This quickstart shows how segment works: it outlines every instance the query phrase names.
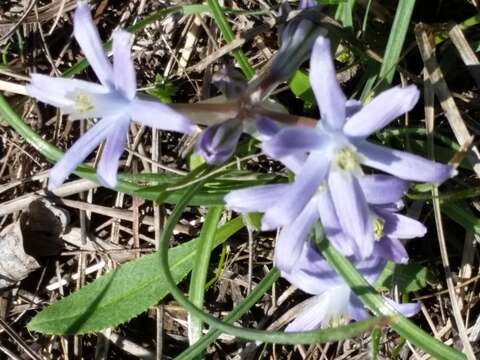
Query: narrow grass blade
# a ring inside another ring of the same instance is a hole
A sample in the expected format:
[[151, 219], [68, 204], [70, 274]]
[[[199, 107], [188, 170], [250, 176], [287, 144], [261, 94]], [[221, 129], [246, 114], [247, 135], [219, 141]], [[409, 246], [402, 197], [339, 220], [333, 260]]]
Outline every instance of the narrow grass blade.
[[[211, 207], [207, 214], [202, 228], [197, 246], [196, 257], [196, 261], [193, 267], [190, 282], [189, 296], [192, 303], [201, 308], [203, 305], [205, 289], [211, 253], [214, 247], [215, 237], [218, 222], [223, 211], [223, 207]], [[189, 340], [191, 344], [197, 341], [202, 335], [202, 323], [200, 319], [190, 316], [189, 317]]]
[[[225, 39], [228, 43], [232, 42], [236, 38], [219, 3], [217, 0], [208, 0], [208, 4], [211, 10], [216, 23]], [[233, 52], [233, 56], [239, 65], [246, 78], [249, 80], [252, 78], [255, 73], [254, 69], [249, 63], [247, 58], [242, 49], [235, 49]]]
[[384, 59], [380, 70], [379, 77], [384, 84], [389, 84], [392, 82], [405, 40], [409, 27], [412, 14], [416, 1], [414, 0], [399, 0], [395, 16], [388, 40], [386, 49], [384, 55]]

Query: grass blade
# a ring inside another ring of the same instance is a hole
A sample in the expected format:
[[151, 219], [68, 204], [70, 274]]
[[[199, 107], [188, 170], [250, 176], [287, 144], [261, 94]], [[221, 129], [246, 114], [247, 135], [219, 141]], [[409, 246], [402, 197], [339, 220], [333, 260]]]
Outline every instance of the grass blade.
[[[203, 306], [205, 287], [210, 260], [211, 252], [214, 249], [215, 237], [218, 222], [223, 211], [223, 207], [212, 207], [209, 210], [202, 228], [197, 246], [196, 256], [197, 260], [194, 265], [191, 276], [189, 293], [190, 299], [196, 306], [201, 307]], [[192, 316], [189, 316], [189, 340], [191, 345], [198, 340], [202, 335], [202, 324], [201, 320]]]
[[[219, 28], [225, 39], [228, 43], [232, 42], [235, 38], [235, 36], [220, 5], [217, 0], [208, 0], [208, 4], [211, 10], [216, 23]], [[242, 49], [233, 49], [233, 55], [235, 59], [239, 65], [246, 78], [249, 80], [252, 78], [255, 73], [254, 69], [249, 63], [247, 58]]]
[[409, 27], [412, 14], [416, 1], [414, 0], [399, 0], [395, 16], [388, 40], [386, 50], [385, 50], [383, 62], [380, 71], [379, 76], [384, 85], [389, 84], [392, 82], [405, 40]]

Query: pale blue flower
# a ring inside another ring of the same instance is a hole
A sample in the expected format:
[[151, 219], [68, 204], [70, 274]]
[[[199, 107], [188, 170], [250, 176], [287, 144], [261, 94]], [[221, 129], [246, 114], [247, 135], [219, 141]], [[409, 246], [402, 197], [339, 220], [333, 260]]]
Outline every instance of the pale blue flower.
[[132, 35], [124, 30], [116, 30], [113, 34], [113, 67], [105, 53], [97, 30], [93, 22], [88, 5], [80, 1], [74, 15], [74, 35], [101, 84], [74, 79], [57, 78], [33, 73], [31, 82], [27, 87], [28, 94], [43, 102], [57, 107], [72, 120], [92, 118], [102, 118], [83, 135], [65, 154], [49, 172], [49, 189], [53, 189], [61, 185], [68, 177], [102, 141], [106, 140], [105, 148], [97, 168], [97, 175], [102, 185], [112, 187], [116, 185], [119, 160], [125, 146], [130, 122], [133, 119], [144, 125], [160, 129], [191, 134], [196, 128], [189, 119], [166, 106], [155, 101], [143, 100], [136, 96], [136, 81], [134, 67], [130, 53]]
[[267, 230], [284, 226], [293, 227], [294, 221], [300, 221], [303, 226], [313, 221], [316, 209], [311, 203], [311, 199], [319, 193], [319, 189], [328, 188], [342, 232], [355, 240], [365, 257], [371, 253], [375, 241], [372, 220], [365, 196], [358, 181], [363, 175], [362, 164], [391, 174], [405, 180], [440, 183], [454, 174], [453, 167], [427, 160], [419, 156], [388, 148], [368, 142], [366, 137], [385, 126], [402, 114], [412, 109], [419, 97], [419, 92], [415, 86], [395, 87], [380, 94], [364, 107], [356, 101], [347, 101], [337, 81], [328, 39], [320, 36], [315, 43], [310, 62], [310, 82], [320, 108], [321, 118], [316, 128], [293, 127], [281, 129], [275, 136], [263, 143], [263, 151], [279, 161], [295, 153], [309, 154], [303, 165], [296, 173], [295, 181], [276, 203], [267, 209], [262, 221], [262, 227]]
[[[283, 270], [291, 269], [297, 261], [305, 241], [315, 222], [320, 218], [325, 234], [332, 243], [343, 255], [348, 256], [355, 254], [362, 258], [367, 258], [374, 252], [385, 258], [400, 263], [405, 262], [409, 259], [401, 239], [408, 239], [425, 236], [426, 229], [420, 222], [396, 213], [402, 209], [399, 205], [409, 186], [408, 182], [389, 175], [379, 174], [375, 175], [361, 175], [357, 179], [362, 192], [368, 204], [367, 208], [368, 222], [373, 234], [370, 242], [360, 242], [355, 238], [347, 234], [342, 227], [327, 184], [322, 183], [304, 207], [290, 223], [282, 227], [278, 237], [275, 249], [275, 265]], [[226, 206], [240, 213], [255, 212], [261, 212], [266, 213], [283, 202], [284, 196], [292, 190], [294, 183], [265, 185], [232, 191], [225, 198]], [[297, 175], [302, 169], [309, 154], [301, 152], [291, 152], [278, 159]], [[280, 132], [281, 128], [274, 122], [268, 119], [259, 119], [257, 123], [261, 141], [267, 142]], [[263, 221], [264, 230], [270, 230], [276, 228], [275, 224], [271, 226]]]
[[[397, 213], [401, 208], [401, 200], [408, 187], [408, 183], [392, 176], [382, 175], [370, 175], [358, 177], [359, 184], [368, 204], [367, 209], [368, 221], [374, 235], [370, 243], [359, 243], [357, 239], [344, 232], [335, 209], [330, 192], [327, 186], [323, 186], [307, 203], [304, 208], [291, 223], [282, 227], [279, 233], [275, 249], [275, 264], [280, 270], [289, 271], [297, 263], [306, 240], [315, 222], [320, 219], [324, 233], [336, 248], [345, 256], [355, 255], [359, 258], [369, 258], [372, 254], [402, 264], [409, 259], [402, 240], [423, 237], [426, 232], [425, 226], [419, 222], [406, 216]], [[281, 202], [285, 194], [292, 190], [293, 183], [281, 184], [262, 185], [230, 192], [225, 198], [226, 205], [231, 209], [241, 213], [254, 212], [267, 212]], [[298, 169], [300, 160], [289, 158], [288, 162]]]
[[[343, 318], [352, 319], [357, 321], [366, 319], [371, 316], [351, 289], [345, 282], [328, 264], [318, 253], [311, 242], [305, 242], [301, 255], [294, 267], [289, 271], [281, 271], [282, 276], [295, 286], [307, 293], [314, 295], [300, 314], [284, 330], [290, 332], [305, 331], [328, 327], [336, 324]], [[373, 283], [381, 273], [386, 263], [384, 259], [374, 256], [364, 260], [350, 259], [357, 269], [369, 283]], [[400, 304], [386, 298], [386, 302], [395, 310], [408, 317], [415, 315], [420, 309], [420, 303], [412, 303]]]

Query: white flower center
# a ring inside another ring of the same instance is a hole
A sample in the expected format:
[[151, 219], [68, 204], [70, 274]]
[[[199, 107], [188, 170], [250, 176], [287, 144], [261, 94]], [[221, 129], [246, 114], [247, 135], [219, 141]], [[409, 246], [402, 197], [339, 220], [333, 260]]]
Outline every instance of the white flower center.
[[75, 96], [74, 102], [75, 101], [74, 107], [76, 112], [80, 113], [84, 113], [91, 112], [95, 110], [95, 107], [91, 98], [88, 94], [84, 93], [80, 93]]
[[336, 151], [336, 156], [335, 161], [338, 167], [343, 170], [348, 172], [352, 172], [358, 167], [359, 163], [358, 155], [355, 150], [349, 147], [344, 147]]
[[349, 315], [347, 311], [351, 293], [351, 291], [349, 287], [345, 285], [337, 285], [339, 286], [334, 286], [329, 289], [324, 293], [319, 296], [327, 297], [327, 310], [325, 311], [324, 318], [322, 322], [322, 328], [326, 328], [336, 326], [345, 325], [350, 321], [345, 317]]

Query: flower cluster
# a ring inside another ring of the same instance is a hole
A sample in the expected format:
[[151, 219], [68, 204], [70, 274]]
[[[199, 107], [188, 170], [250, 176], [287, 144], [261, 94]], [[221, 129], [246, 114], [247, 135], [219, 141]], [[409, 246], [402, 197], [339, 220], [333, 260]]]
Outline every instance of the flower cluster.
[[[262, 230], [280, 229], [275, 250], [275, 262], [285, 278], [301, 289], [318, 297], [318, 301], [302, 314], [289, 328], [294, 330], [309, 329], [325, 322], [331, 317], [346, 314], [355, 319], [363, 318], [364, 311], [359, 311], [358, 302], [344, 282], [333, 273], [315, 251], [310, 238], [310, 232], [316, 223], [320, 223], [326, 238], [344, 255], [350, 257], [364, 275], [363, 266], [367, 263], [373, 282], [387, 259], [402, 264], [409, 259], [402, 240], [423, 236], [427, 229], [418, 221], [397, 213], [404, 206], [401, 200], [408, 187], [408, 181], [434, 182], [439, 183], [454, 175], [455, 171], [451, 166], [430, 161], [415, 155], [387, 148], [367, 141], [367, 137], [388, 124], [402, 114], [412, 109], [420, 96], [415, 86], [395, 87], [380, 94], [365, 106], [356, 101], [347, 100], [337, 81], [328, 38], [319, 36], [315, 42], [310, 61], [310, 82], [320, 109], [321, 118], [315, 128], [295, 127], [278, 128], [266, 118], [259, 129], [263, 134], [263, 152], [281, 162], [296, 175], [293, 183], [265, 185], [231, 192], [225, 199], [228, 207], [239, 212], [263, 212]], [[417, 305], [400, 306], [396, 308], [410, 316]], [[388, 174], [366, 174], [365, 166]]]
[[[254, 108], [271, 91], [272, 85], [284, 80], [302, 63], [312, 47], [310, 59], [310, 81], [322, 116], [314, 128], [296, 126], [282, 127], [264, 115], [253, 116], [265, 154], [281, 162], [296, 175], [292, 183], [263, 185], [231, 192], [224, 198], [228, 207], [239, 212], [263, 212], [262, 230], [279, 230], [275, 251], [275, 263], [285, 278], [302, 290], [315, 296], [305, 311], [287, 327], [288, 331], [308, 330], [327, 325], [334, 319], [344, 316], [357, 320], [368, 317], [368, 313], [348, 286], [328, 265], [315, 248], [311, 232], [320, 225], [324, 236], [345, 256], [349, 258], [370, 283], [377, 278], [387, 261], [403, 263], [409, 260], [403, 240], [424, 236], [426, 229], [420, 222], [399, 213], [403, 206], [402, 199], [411, 181], [440, 183], [454, 175], [452, 166], [436, 163], [415, 155], [387, 148], [368, 141], [368, 137], [414, 107], [420, 97], [416, 86], [397, 87], [384, 91], [366, 105], [354, 100], [348, 100], [337, 81], [329, 40], [308, 20], [301, 19], [286, 29], [279, 52], [272, 62], [270, 72], [248, 84], [240, 84], [230, 96], [238, 98], [245, 107]], [[100, 184], [112, 188], [116, 186], [118, 164], [126, 143], [130, 120], [155, 128], [190, 134], [198, 129], [189, 118], [158, 102], [142, 98], [137, 93], [135, 72], [130, 53], [131, 34], [123, 30], [113, 32], [113, 65], [109, 60], [102, 47], [99, 35], [93, 23], [88, 6], [80, 1], [74, 16], [74, 35], [101, 84], [79, 80], [56, 78], [34, 73], [27, 90], [30, 95], [48, 104], [56, 106], [72, 120], [92, 118], [100, 119], [65, 154], [49, 172], [49, 188], [58, 187], [101, 142], [106, 141], [97, 171]], [[205, 130], [197, 143], [197, 150], [209, 163], [220, 164], [232, 157], [247, 120], [252, 120], [252, 112], [243, 118], [239, 115]], [[392, 304], [408, 317], [418, 311], [418, 304]], [[314, 6], [314, 1], [302, 1], [302, 7]]]

